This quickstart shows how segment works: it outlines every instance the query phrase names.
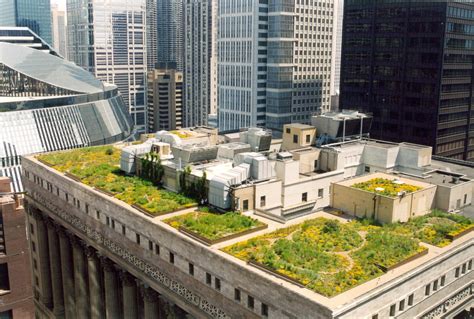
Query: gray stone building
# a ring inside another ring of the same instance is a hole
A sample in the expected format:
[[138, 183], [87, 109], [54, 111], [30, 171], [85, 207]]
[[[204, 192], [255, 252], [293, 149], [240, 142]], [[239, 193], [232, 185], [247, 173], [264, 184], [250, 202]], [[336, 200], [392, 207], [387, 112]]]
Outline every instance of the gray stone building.
[[[209, 246], [204, 245], [163, 222], [164, 216], [150, 217], [131, 206], [72, 179], [43, 164], [33, 157], [25, 157], [23, 161], [23, 182], [27, 191], [28, 230], [31, 236], [32, 260], [38, 265], [33, 270], [35, 299], [39, 318], [53, 318], [65, 315], [69, 318], [118, 318], [161, 318], [171, 313], [180, 318], [334, 318], [452, 318], [474, 306], [474, 273], [472, 269], [474, 250], [474, 232], [467, 234], [443, 248], [430, 246], [426, 254], [367, 282], [329, 298], [264, 271], [221, 251], [222, 247], [250, 238], [248, 235]], [[256, 235], [282, 228], [282, 224], [263, 218], [269, 229], [259, 231]]]

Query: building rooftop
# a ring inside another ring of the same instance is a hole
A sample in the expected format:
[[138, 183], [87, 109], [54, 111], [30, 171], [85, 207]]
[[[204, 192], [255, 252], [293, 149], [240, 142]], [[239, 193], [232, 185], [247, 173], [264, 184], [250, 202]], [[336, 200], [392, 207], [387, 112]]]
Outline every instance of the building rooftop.
[[[282, 224], [250, 212], [244, 213], [269, 227], [252, 233], [246, 233], [204, 248], [220, 256], [229, 262], [237, 264], [244, 269], [266, 278], [304, 297], [326, 306], [336, 312], [351, 304], [368, 298], [368, 292], [396, 284], [411, 273], [429, 266], [433, 260], [451, 249], [457, 249], [474, 238], [474, 231], [453, 241], [432, 227], [436, 223], [445, 223], [453, 235], [473, 227], [472, 222], [445, 215], [422, 216], [420, 222], [395, 225], [377, 226], [365, 221], [357, 221], [331, 210], [311, 213]], [[187, 201], [186, 197], [159, 189], [139, 177], [115, 178], [112, 171], [118, 161], [115, 151], [108, 146], [46, 154], [38, 156], [42, 163], [32, 156], [27, 158], [41, 165], [47, 170], [72, 174], [66, 176], [76, 182], [80, 181], [84, 187], [97, 187], [91, 190], [110, 204], [118, 205], [133, 213], [145, 223], [151, 223], [166, 229], [179, 239], [202, 247], [202, 243], [184, 233], [175, 225], [170, 225], [170, 219], [194, 212], [195, 208], [182, 209], [188, 207], [184, 204], [172, 206], [172, 202]], [[157, 192], [165, 192], [169, 202], [163, 203], [151, 200], [146, 204], [140, 204], [143, 196], [148, 198]], [[141, 208], [152, 209], [164, 204], [171, 205], [170, 209], [151, 215], [143, 214]], [[424, 228], [434, 231], [435, 235], [431, 238], [420, 237]], [[111, 170], [100, 171], [93, 167], [105, 163]], [[141, 187], [130, 192], [129, 183], [141, 183]], [[379, 242], [380, 236], [387, 236], [394, 240]], [[414, 256], [418, 257], [404, 264], [399, 264]], [[422, 182], [413, 181], [415, 185], [430, 185]], [[366, 175], [364, 179], [372, 178]], [[101, 191], [113, 192], [108, 194]]]
[[310, 129], [315, 129], [315, 127], [314, 126], [298, 123], [293, 123], [291, 124], [286, 124], [285, 127], [294, 128], [303, 129], [301, 130]]

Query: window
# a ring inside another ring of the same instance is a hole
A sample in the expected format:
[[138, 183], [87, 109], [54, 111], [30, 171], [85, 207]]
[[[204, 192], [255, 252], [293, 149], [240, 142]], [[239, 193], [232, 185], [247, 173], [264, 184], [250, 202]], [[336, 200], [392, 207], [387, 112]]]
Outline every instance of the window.
[[100, 220], [100, 211], [96, 210], [96, 218]]
[[5, 310], [7, 311], [0, 312], [0, 319], [11, 319], [13, 318], [13, 314], [12, 310]]
[[239, 301], [240, 303], [241, 299], [241, 293], [239, 289], [235, 288], [234, 291], [234, 299], [235, 301]]
[[261, 305], [261, 315], [265, 317], [268, 317], [268, 305], [267, 305], [263, 303]]
[[311, 135], [306, 135], [306, 143], [310, 143], [311, 139]]
[[372, 319], [378, 319], [378, 314], [374, 314], [373, 316], [372, 314]]
[[247, 199], [245, 200], [243, 200], [243, 211], [247, 211], [248, 209], [249, 204], [249, 200]]
[[467, 194], [465, 194], [464, 197], [464, 203], [466, 206], [467, 202]]
[[191, 263], [189, 263], [188, 266], [188, 271], [190, 275], [194, 276], [194, 265]]
[[31, 244], [33, 253], [34, 252], [36, 252], [36, 246], [35, 242], [32, 241]]
[[410, 294], [412, 295], [409, 295], [408, 300], [408, 306], [412, 306], [414, 301], [414, 294]]
[[153, 242], [149, 240], [149, 250], [151, 250], [152, 252], [153, 248]]
[[247, 302], [247, 304], [248, 308], [253, 309], [254, 309], [254, 298], [252, 296], [248, 295]]
[[31, 234], [34, 234], [34, 226], [31, 222], [30, 224], [30, 230]]
[[434, 281], [433, 286], [433, 291], [437, 291], [438, 287], [438, 281], [436, 281], [438, 280]]
[[390, 306], [390, 315], [391, 317], [395, 316], [396, 309], [396, 305], [394, 304]]
[[85, 210], [87, 215], [89, 212], [89, 204], [86, 203], [85, 206]]
[[266, 196], [261, 196], [260, 199], [260, 205], [261, 207], [265, 207], [266, 205]]
[[33, 266], [36, 271], [38, 269], [37, 260], [35, 259], [33, 259]]
[[465, 274], [466, 272], [466, 266], [467, 266], [465, 262], [462, 266], [462, 274]]
[[401, 300], [399, 304], [399, 311], [403, 311], [405, 306], [405, 300]]
[[320, 189], [318, 189], [318, 197], [321, 198], [324, 196], [324, 189], [322, 188]]
[[460, 274], [460, 267], [457, 267], [455, 270], [455, 278], [458, 278]]
[[106, 217], [106, 225], [109, 226], [110, 226], [110, 219], [107, 215]]
[[140, 245], [141, 239], [139, 234], [137, 232], [136, 235], [136, 242], [139, 246]]
[[111, 225], [112, 229], [115, 229], [115, 220], [113, 219], [111, 219]]
[[430, 286], [432, 285], [429, 284], [425, 286], [425, 296], [428, 296], [430, 293]]
[[286, 133], [289, 134], [291, 133], [291, 129], [290, 128], [286, 128]]
[[157, 244], [155, 244], [155, 254], [158, 255], [160, 254], [160, 246]]
[[221, 282], [219, 278], [215, 278], [215, 283], [214, 281], [215, 287], [215, 289], [220, 291], [221, 289]]
[[293, 137], [293, 143], [298, 143], [298, 135], [294, 134]]
[[9, 291], [10, 289], [9, 279], [8, 268], [8, 264], [6, 263], [2, 263], [4, 264], [0, 264], [0, 291]]
[[302, 194], [302, 202], [307, 202], [307, 194], [308, 196], [307, 192], [306, 192]]
[[444, 275], [441, 277], [440, 284], [441, 287], [445, 285], [445, 282], [446, 276]]
[[472, 268], [472, 261], [471, 259], [468, 263], [468, 270], [471, 270]]
[[126, 226], [124, 225], [122, 225], [122, 235], [124, 235], [125, 237], [126, 233]]
[[369, 166], [365, 166], [364, 171], [367, 173], [371, 172], [370, 171], [370, 167]]
[[207, 273], [206, 274], [206, 284], [211, 285], [212, 283], [212, 278], [211, 274]]
[[175, 257], [173, 253], [171, 251], [169, 254], [169, 262], [172, 264], [174, 264], [175, 260], [174, 256]]

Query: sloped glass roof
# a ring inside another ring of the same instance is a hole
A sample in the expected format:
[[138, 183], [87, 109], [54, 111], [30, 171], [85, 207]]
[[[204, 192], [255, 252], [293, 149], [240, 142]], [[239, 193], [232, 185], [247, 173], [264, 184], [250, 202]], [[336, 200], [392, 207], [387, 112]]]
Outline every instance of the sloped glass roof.
[[48, 84], [76, 92], [83, 93], [95, 93], [104, 91], [103, 84], [91, 74], [73, 63], [46, 53], [28, 47], [2, 42], [0, 42], [0, 62], [9, 67], [27, 76]]

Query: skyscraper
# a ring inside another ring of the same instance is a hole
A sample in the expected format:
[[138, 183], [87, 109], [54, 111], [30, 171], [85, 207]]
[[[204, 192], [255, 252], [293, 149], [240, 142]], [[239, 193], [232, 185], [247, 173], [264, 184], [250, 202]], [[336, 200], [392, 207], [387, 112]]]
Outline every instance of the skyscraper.
[[474, 161], [474, 111], [472, 97], [474, 76], [472, 70], [474, 51], [474, 4], [466, 2], [410, 1], [388, 3], [372, 0], [374, 1], [346, 1], [345, 6], [341, 82], [341, 107], [347, 109], [356, 109], [366, 112], [373, 112], [374, 118], [371, 134], [374, 138], [395, 141], [405, 141], [432, 146], [437, 155]]
[[216, 42], [217, 28], [216, 24], [217, 12], [217, 0], [193, 0], [185, 2], [184, 11], [185, 20], [184, 71], [185, 92], [184, 121], [186, 127], [190, 127], [198, 125], [207, 125], [208, 115], [216, 113], [216, 73], [217, 69], [216, 60]]
[[146, 29], [147, 49], [146, 47], [147, 53], [147, 69], [152, 70], [155, 66], [157, 62], [158, 54], [157, 49], [158, 51], [158, 46], [157, 39], [158, 41], [157, 26], [158, 21], [157, 18], [157, 0], [146, 0]]
[[279, 1], [238, 1], [220, 0], [218, 7], [218, 97], [219, 129], [223, 131], [237, 130], [241, 127], [264, 126], [273, 130], [278, 135], [282, 130], [285, 123], [298, 122], [309, 123], [311, 115], [316, 111], [329, 109], [330, 96], [331, 61], [334, 1], [323, 0], [313, 1], [291, 1], [283, 3]]
[[158, 0], [157, 17], [159, 17], [157, 26], [158, 40], [157, 39], [158, 47], [158, 63], [176, 63], [177, 70], [181, 72], [183, 71], [184, 63], [184, 19], [183, 15], [184, 5], [183, 0]]
[[57, 5], [53, 5], [51, 13], [52, 15], [52, 27], [53, 41], [52, 45], [60, 55], [66, 58], [67, 56], [67, 47], [66, 32], [67, 34], [66, 25], [66, 15], [64, 11], [59, 9]]
[[337, 109], [339, 104], [340, 84], [341, 59], [342, 41], [343, 10], [344, 8], [344, 0], [334, 0], [334, 17], [333, 50], [332, 64], [331, 71], [332, 69], [331, 84], [331, 109]]
[[47, 42], [47, 43], [52, 44], [51, 20], [51, 9], [50, 0], [2, 0], [0, 3], [0, 26], [24, 26], [29, 28]]
[[148, 72], [148, 94], [147, 127], [149, 132], [156, 132], [160, 130], [173, 130], [181, 128], [183, 123], [183, 74], [176, 71], [174, 62], [169, 65], [158, 64], [158, 69], [153, 69]]
[[112, 2], [101, 0], [67, 0], [68, 40], [68, 58], [96, 75], [99, 79], [117, 85], [129, 109], [138, 131], [145, 132], [146, 99], [146, 74], [147, 66], [146, 33], [146, 0], [116, 0]]

